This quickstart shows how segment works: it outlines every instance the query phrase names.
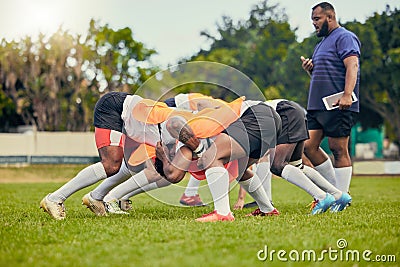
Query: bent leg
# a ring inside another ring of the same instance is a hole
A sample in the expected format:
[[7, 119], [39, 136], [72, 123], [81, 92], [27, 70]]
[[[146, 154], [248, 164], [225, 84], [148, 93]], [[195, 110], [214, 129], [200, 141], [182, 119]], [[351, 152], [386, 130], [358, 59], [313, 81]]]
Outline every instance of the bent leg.
[[320, 145], [324, 137], [324, 134], [322, 130], [309, 130], [310, 139], [306, 140], [305, 143], [304, 152], [306, 156], [311, 162], [314, 166], [320, 165], [328, 159], [327, 155], [324, 153], [320, 147]]

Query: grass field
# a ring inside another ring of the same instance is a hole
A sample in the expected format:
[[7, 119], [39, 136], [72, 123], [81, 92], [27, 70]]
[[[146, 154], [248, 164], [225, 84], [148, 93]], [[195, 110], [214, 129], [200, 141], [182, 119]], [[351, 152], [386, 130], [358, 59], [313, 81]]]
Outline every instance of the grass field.
[[[73, 176], [82, 166], [36, 166], [21, 168], [0, 168], [0, 231], [0, 266], [215, 266], [392, 266], [398, 266], [400, 261], [400, 177], [354, 177], [351, 185], [353, 204], [343, 212], [336, 214], [327, 213], [310, 217], [307, 205], [312, 200], [307, 194], [285, 181], [277, 178], [272, 179], [274, 204], [282, 214], [277, 217], [245, 217], [249, 209], [235, 212], [236, 221], [202, 224], [193, 220], [212, 209], [212, 207], [190, 208], [166, 205], [151, 196], [144, 194], [132, 198], [134, 207], [129, 215], [120, 216], [97, 217], [81, 205], [81, 197], [94, 187], [87, 188], [76, 193], [66, 201], [67, 219], [63, 221], [56, 221], [39, 209], [39, 202], [45, 195], [61, 186], [67, 178]], [[184, 188], [176, 186], [159, 190], [156, 194], [157, 198], [178, 200]], [[200, 192], [202, 199], [210, 201], [210, 196], [206, 187], [202, 187]], [[231, 192], [231, 206], [236, 199], [237, 187]], [[359, 262], [356, 258], [358, 252], [360, 256]], [[316, 260], [311, 256], [316, 252]], [[377, 262], [378, 257], [385, 261]]]

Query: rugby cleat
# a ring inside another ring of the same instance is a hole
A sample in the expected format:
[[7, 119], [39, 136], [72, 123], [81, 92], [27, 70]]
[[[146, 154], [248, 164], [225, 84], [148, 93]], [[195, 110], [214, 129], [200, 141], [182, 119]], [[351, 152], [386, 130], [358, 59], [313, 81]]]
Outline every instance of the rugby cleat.
[[219, 215], [215, 209], [213, 212], [206, 214], [205, 214], [201, 217], [196, 219], [197, 222], [208, 222], [227, 221], [234, 221], [235, 219], [232, 213], [233, 212], [230, 212], [226, 215]]
[[104, 203], [107, 213], [114, 214], [129, 214], [129, 213], [122, 210], [119, 205], [119, 201], [117, 201], [116, 199], [108, 202], [104, 202]]
[[331, 212], [339, 212], [345, 209], [349, 204], [352, 200], [351, 196], [347, 193], [343, 192], [341, 197], [333, 203], [331, 207], [330, 208]]
[[65, 219], [66, 215], [65, 208], [63, 202], [55, 202], [48, 199], [49, 194], [50, 195], [49, 193], [46, 197], [41, 200], [40, 204], [40, 208], [43, 209], [44, 212], [46, 212], [52, 217], [57, 220], [61, 220]]
[[128, 199], [120, 199], [118, 203], [119, 203], [119, 206], [121, 210], [126, 211], [131, 210], [132, 208], [132, 201]]
[[335, 201], [334, 197], [331, 195], [327, 193], [325, 198], [322, 200], [315, 200], [312, 204], [311, 209], [312, 207], [311, 214], [313, 215], [322, 213], [326, 212]]
[[107, 216], [106, 209], [104, 204], [102, 201], [96, 200], [91, 197], [90, 193], [87, 193], [82, 199], [82, 205], [84, 205], [88, 208], [94, 213], [98, 216]]
[[184, 193], [180, 199], [180, 202], [182, 205], [196, 207], [202, 206], [206, 206], [202, 201], [199, 195], [197, 194], [194, 196], [186, 196]]
[[250, 213], [245, 216], [276, 216], [280, 215], [279, 211], [275, 208], [271, 211], [266, 213], [261, 211], [258, 207], [257, 209]]

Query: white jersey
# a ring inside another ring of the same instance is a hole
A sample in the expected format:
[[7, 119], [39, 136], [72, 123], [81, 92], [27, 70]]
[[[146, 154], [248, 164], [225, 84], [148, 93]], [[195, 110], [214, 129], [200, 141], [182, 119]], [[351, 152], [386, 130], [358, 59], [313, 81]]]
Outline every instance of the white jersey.
[[[157, 124], [151, 124], [142, 122], [133, 117], [132, 111], [139, 101], [140, 102], [143, 98], [136, 95], [128, 95], [125, 100], [123, 105], [123, 109], [121, 117], [124, 122], [125, 135], [130, 138], [139, 143], [144, 143], [155, 147], [160, 140], [160, 132]], [[161, 129], [162, 139], [164, 143], [170, 143], [175, 141], [166, 130], [164, 121], [161, 125]]]

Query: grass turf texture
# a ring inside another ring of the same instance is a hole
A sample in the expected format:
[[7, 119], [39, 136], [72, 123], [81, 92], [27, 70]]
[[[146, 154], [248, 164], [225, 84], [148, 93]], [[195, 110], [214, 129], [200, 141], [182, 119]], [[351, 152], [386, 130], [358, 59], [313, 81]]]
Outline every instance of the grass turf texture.
[[[205, 213], [212, 211], [212, 207], [188, 208], [166, 205], [145, 194], [133, 197], [133, 209], [128, 216], [117, 215], [105, 217], [97, 217], [81, 205], [81, 197], [95, 186], [81, 190], [70, 197], [65, 203], [67, 210], [67, 219], [63, 221], [56, 221], [38, 208], [40, 200], [49, 192], [53, 191], [62, 185], [57, 179], [70, 177], [72, 168], [75, 172], [83, 167], [70, 166], [42, 167], [0, 168], [0, 176], [11, 175], [15, 177], [29, 173], [34, 181], [36, 172], [41, 178], [36, 181], [43, 181], [43, 175], [48, 176], [52, 182], [24, 183], [0, 183], [0, 266], [204, 266], [316, 266], [397, 266], [400, 259], [400, 223], [399, 219], [400, 195], [400, 178], [367, 177], [354, 177], [351, 185], [353, 204], [343, 212], [336, 214], [327, 213], [315, 216], [309, 216], [309, 210], [306, 206], [312, 200], [308, 195], [296, 187], [281, 179], [273, 179], [273, 200], [281, 215], [277, 217], [245, 217], [252, 209], [234, 211], [236, 221], [200, 224], [193, 220]], [[397, 262], [375, 262], [330, 260], [326, 253], [324, 261], [317, 262], [303, 261], [296, 262], [289, 259], [289, 251], [296, 250], [301, 254], [303, 250], [314, 250], [317, 254], [317, 259], [322, 250], [332, 248], [340, 251], [337, 246], [337, 240], [343, 238], [347, 241], [347, 247], [341, 251], [357, 250], [361, 253], [365, 250], [372, 250], [370, 258], [374, 260], [376, 255], [394, 255]], [[257, 251], [264, 249], [267, 244], [269, 253], [273, 250], [285, 250], [287, 262], [279, 261], [275, 252], [273, 261], [269, 258], [261, 262], [257, 257]], [[159, 189], [155, 196], [165, 199], [174, 199], [177, 204], [184, 187]], [[206, 187], [202, 187], [200, 193], [203, 200], [211, 200]], [[231, 191], [231, 206], [236, 201], [238, 187]]]

